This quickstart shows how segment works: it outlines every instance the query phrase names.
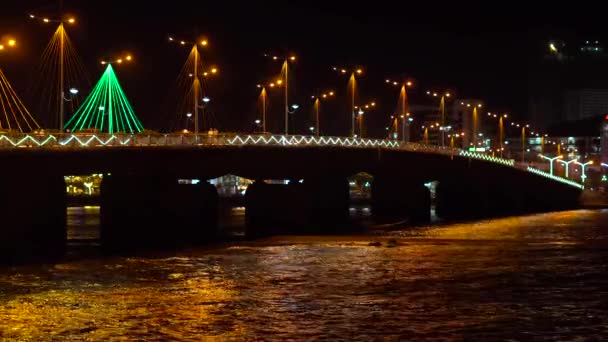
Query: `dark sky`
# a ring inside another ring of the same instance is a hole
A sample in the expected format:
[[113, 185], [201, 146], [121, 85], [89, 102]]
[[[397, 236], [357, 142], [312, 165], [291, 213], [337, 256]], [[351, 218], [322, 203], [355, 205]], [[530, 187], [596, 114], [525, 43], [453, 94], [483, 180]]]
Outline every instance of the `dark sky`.
[[[404, 76], [414, 77], [417, 86], [409, 93], [413, 104], [429, 101], [422, 95], [426, 89], [449, 89], [459, 97], [483, 99], [492, 108], [525, 118], [527, 107], [526, 80], [541, 47], [545, 46], [547, 39], [565, 36], [601, 38], [603, 21], [591, 8], [562, 8], [555, 5], [508, 2], [454, 2], [418, 1], [342, 3], [329, 1], [283, 2], [252, 1], [244, 3], [232, 1], [76, 1], [64, 0], [65, 11], [76, 15], [79, 23], [68, 30], [94, 82], [98, 79], [103, 69], [98, 63], [101, 58], [125, 50], [132, 51], [138, 62], [117, 68], [117, 74], [137, 114], [148, 128], [170, 129], [176, 115], [168, 97], [189, 50], [167, 43], [168, 33], [190, 38], [202, 33], [209, 38], [210, 46], [203, 54], [204, 61], [219, 65], [221, 76], [207, 83], [208, 94], [213, 100], [209, 108], [221, 129], [229, 131], [251, 129], [255, 117], [256, 83], [277, 74], [280, 66], [262, 57], [263, 52], [294, 53], [299, 57], [293, 69], [292, 101], [302, 104], [295, 124], [301, 132], [311, 123], [309, 96], [319, 89], [334, 88], [340, 96], [325, 107], [323, 123], [329, 134], [347, 134], [349, 127], [345, 93], [347, 80], [331, 72], [331, 66], [363, 66], [366, 72], [359, 82], [361, 101], [374, 98], [381, 106], [368, 117], [371, 132], [380, 135], [397, 103], [397, 91], [386, 87], [382, 80], [387, 77]], [[28, 12], [52, 15], [58, 11], [58, 1], [8, 0], [3, 2], [0, 14], [0, 34], [12, 33], [20, 40], [20, 51], [14, 56], [2, 55], [0, 64], [18, 91], [27, 89], [32, 78], [28, 75], [54, 30], [27, 19]], [[281, 125], [282, 97], [272, 96], [273, 111], [267, 119]]]

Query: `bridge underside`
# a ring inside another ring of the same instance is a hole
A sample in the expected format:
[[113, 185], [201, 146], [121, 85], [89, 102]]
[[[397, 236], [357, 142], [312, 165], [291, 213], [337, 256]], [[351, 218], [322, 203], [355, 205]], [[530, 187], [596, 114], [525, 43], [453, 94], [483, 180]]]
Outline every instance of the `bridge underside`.
[[[112, 174], [102, 183], [102, 244], [111, 248], [167, 246], [205, 242], [213, 239], [217, 234], [218, 206], [217, 190], [212, 186], [202, 183], [197, 186], [177, 184], [177, 179], [189, 178], [210, 179], [229, 174], [256, 180], [246, 192], [247, 233], [254, 236], [284, 233], [289, 230], [301, 233], [337, 233], [348, 227], [349, 189], [346, 178], [363, 171], [374, 176], [372, 187], [372, 211], [377, 220], [407, 219], [413, 222], [426, 223], [430, 218], [431, 196], [424, 183], [438, 181], [435, 196], [436, 213], [442, 218], [451, 219], [471, 218], [573, 208], [577, 206], [580, 189], [510, 167], [505, 167], [479, 160], [426, 153], [417, 153], [387, 149], [310, 147], [287, 148], [254, 146], [214, 146], [197, 148], [162, 147], [156, 148], [124, 148], [116, 147], [81, 150], [25, 149], [0, 153], [0, 164], [12, 166], [0, 171], [0, 216], [4, 221], [0, 230], [0, 262], [38, 256], [44, 258], [62, 255], [65, 244], [65, 192], [64, 175], [96, 173]], [[303, 180], [302, 184], [295, 181], [288, 185], [266, 184], [263, 179], [282, 179]]]

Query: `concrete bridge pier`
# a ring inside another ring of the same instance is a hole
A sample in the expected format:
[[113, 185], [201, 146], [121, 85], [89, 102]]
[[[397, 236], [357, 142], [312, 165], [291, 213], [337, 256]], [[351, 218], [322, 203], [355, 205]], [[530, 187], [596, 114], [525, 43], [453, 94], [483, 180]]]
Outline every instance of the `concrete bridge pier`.
[[386, 222], [406, 218], [412, 223], [424, 223], [430, 221], [431, 198], [429, 189], [425, 187], [423, 181], [406, 180], [405, 177], [380, 175], [374, 177], [372, 184], [372, 213], [375, 219], [380, 222]]
[[476, 180], [467, 181], [459, 180], [441, 180], [437, 186], [436, 191], [436, 214], [443, 219], [454, 219], [477, 218], [485, 216], [488, 211], [488, 197], [486, 185]]
[[306, 202], [303, 207], [307, 212], [307, 226], [305, 229], [307, 233], [336, 233], [346, 230], [348, 226], [349, 216], [349, 209], [350, 199], [348, 178], [341, 176], [326, 176], [322, 177], [312, 177], [304, 179], [303, 190]]
[[349, 215], [349, 186], [346, 177], [330, 176], [312, 177], [304, 179], [303, 184], [293, 180], [288, 184], [268, 184], [258, 180], [249, 186], [246, 195], [246, 215], [247, 235], [252, 236], [264, 236], [295, 233], [301, 234], [320, 233], [332, 233], [343, 231], [347, 226]]
[[218, 206], [219, 200], [216, 188], [205, 182], [197, 184], [178, 184], [177, 178], [172, 176], [146, 175], [142, 176], [128, 175], [114, 175], [104, 177], [101, 187], [101, 245], [107, 250], [121, 250], [175, 247], [206, 242], [215, 238], [218, 227]]
[[305, 210], [302, 208], [305, 202], [303, 189], [302, 185], [296, 182], [292, 182], [289, 184], [269, 184], [259, 179], [248, 186], [245, 196], [245, 200], [246, 212], [245, 216], [246, 224], [246, 234], [251, 237], [255, 237], [268, 236], [278, 234], [285, 234], [302, 228], [306, 222]]
[[3, 174], [0, 179], [0, 263], [16, 263], [32, 261], [51, 261], [64, 255], [67, 237], [66, 224], [66, 186], [62, 176], [27, 173]]

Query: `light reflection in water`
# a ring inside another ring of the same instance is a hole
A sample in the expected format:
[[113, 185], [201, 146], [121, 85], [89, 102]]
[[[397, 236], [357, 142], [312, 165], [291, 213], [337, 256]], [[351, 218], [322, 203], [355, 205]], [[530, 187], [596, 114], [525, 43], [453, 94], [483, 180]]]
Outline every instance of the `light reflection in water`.
[[21, 340], [94, 340], [103, 341], [120, 339], [199, 340], [205, 337], [218, 340], [281, 339], [345, 339], [352, 340], [399, 339], [517, 340], [544, 339], [571, 340], [580, 337], [599, 339], [608, 334], [606, 300], [608, 281], [605, 276], [608, 257], [608, 212], [582, 210], [395, 231], [353, 236], [298, 237], [284, 236], [220, 247], [188, 250], [151, 257], [110, 257], [66, 262], [54, 265], [9, 268], [0, 271], [0, 338]]

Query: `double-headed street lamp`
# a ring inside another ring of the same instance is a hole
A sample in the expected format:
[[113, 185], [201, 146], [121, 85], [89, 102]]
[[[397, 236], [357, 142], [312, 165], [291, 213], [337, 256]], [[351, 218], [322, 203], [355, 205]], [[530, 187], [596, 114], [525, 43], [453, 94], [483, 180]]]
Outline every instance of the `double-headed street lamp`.
[[54, 19], [46, 17], [39, 17], [33, 14], [29, 14], [30, 19], [38, 20], [44, 23], [59, 23], [59, 25], [55, 35], [58, 35], [59, 41], [59, 80], [59, 91], [58, 95], [60, 107], [59, 112], [59, 130], [63, 132], [64, 126], [65, 96], [65, 89], [64, 91], [65, 83], [65, 48], [67, 37], [65, 31], [64, 24], [75, 24], [76, 21], [74, 17], [65, 17], [63, 16], [59, 19]]
[[[292, 114], [289, 109], [290, 108], [289, 101], [289, 91], [288, 93], [289, 85], [289, 62], [295, 62], [296, 58], [294, 55], [285, 56], [281, 56], [271, 55], [265, 54], [266, 57], [270, 57], [275, 61], [279, 60], [283, 61], [281, 72], [282, 79], [281, 82], [284, 82], [284, 93], [285, 101], [284, 105], [285, 117], [285, 135], [289, 135], [289, 114]], [[297, 108], [297, 105], [293, 105], [290, 107], [294, 108], [294, 112]], [[296, 106], [295, 108], [292, 106]]]
[[572, 162], [573, 163], [577, 162], [577, 159], [573, 159], [569, 161], [557, 160], [560, 164], [561, 163], [565, 165], [565, 178], [569, 178], [569, 166]]
[[539, 157], [543, 158], [547, 160], [549, 160], [550, 164], [550, 174], [553, 175], [554, 175], [553, 161], [563, 158], [562, 154], [552, 158], [550, 157], [545, 156], [541, 154], [539, 154]]
[[[408, 79], [401, 82], [386, 78], [385, 81], [386, 84], [397, 87], [400, 87], [400, 90], [398, 102], [398, 112], [396, 115], [396, 117], [401, 119], [402, 123], [401, 128], [401, 140], [404, 142], [409, 140], [409, 123], [413, 120], [410, 120], [409, 103], [406, 88], [413, 87], [413, 81]], [[408, 138], [405, 137], [406, 133], [406, 127], [407, 125]], [[397, 131], [397, 128], [395, 124], [395, 131]]]
[[193, 79], [192, 86], [193, 105], [194, 117], [194, 132], [197, 136], [199, 132], [199, 109], [203, 107], [198, 103], [202, 100], [200, 89], [201, 88], [200, 77], [205, 77], [211, 74], [215, 74], [219, 71], [215, 67], [208, 70], [203, 70], [198, 46], [207, 47], [209, 44], [208, 40], [204, 38], [194, 41], [181, 40], [169, 35], [168, 40], [171, 43], [175, 43], [184, 46], [192, 46], [191, 52], [186, 63], [186, 66], [192, 59], [193, 67], [193, 71], [187, 75]]
[[[359, 106], [355, 105], [354, 108], [357, 112], [357, 119], [359, 123], [359, 137], [363, 139], [364, 131], [364, 127], [363, 123], [364, 115], [366, 112], [366, 110], [370, 110], [372, 109], [376, 106], [376, 102], [373, 101]], [[353, 134], [353, 137], [357, 137], [357, 135]]]
[[[351, 109], [351, 136], [355, 138], [355, 122], [356, 114], [355, 116], [356, 110], [355, 106], [356, 88], [356, 75], [362, 75], [363, 71], [361, 68], [351, 69], [333, 67], [332, 69], [337, 72], [343, 75], [350, 74], [348, 86], [351, 92], [351, 101], [350, 105]], [[362, 113], [358, 115], [363, 115]]]
[[426, 93], [428, 95], [437, 98], [438, 96], [440, 100], [439, 103], [439, 108], [440, 124], [439, 128], [440, 140], [440, 145], [445, 147], [445, 134], [451, 130], [451, 126], [446, 125], [446, 119], [445, 106], [446, 98], [450, 98], [452, 96], [450, 92], [446, 91], [442, 93], [442, 92], [427, 90]]
[[581, 163], [577, 161], [573, 162], [576, 164], [581, 166], [581, 170], [582, 170], [581, 174], [581, 178], [584, 188], [584, 184], [587, 177], [586, 174], [586, 169], [585, 169], [588, 165], [592, 165], [593, 164], [593, 160], [591, 160], [585, 163]]
[[336, 94], [335, 93], [334, 91], [326, 91], [328, 92], [322, 94], [318, 96], [312, 96], [310, 97], [316, 101], [314, 101], [315, 119], [315, 126], [313, 130], [310, 132], [315, 131], [317, 137], [320, 135], [320, 103], [321, 99], [327, 99], [332, 97]]

